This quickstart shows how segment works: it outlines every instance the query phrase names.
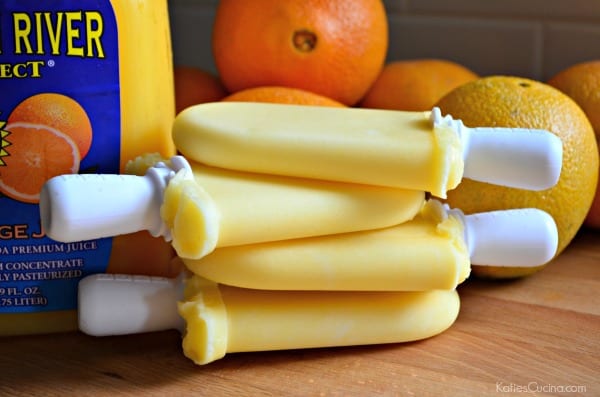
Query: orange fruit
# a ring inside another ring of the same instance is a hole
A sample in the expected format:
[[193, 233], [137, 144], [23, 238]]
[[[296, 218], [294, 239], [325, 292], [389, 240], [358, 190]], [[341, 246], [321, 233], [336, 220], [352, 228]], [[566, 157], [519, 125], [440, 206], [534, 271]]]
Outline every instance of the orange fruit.
[[589, 119], [595, 131], [600, 132], [600, 59], [594, 61], [582, 62], [564, 69], [548, 80], [548, 84], [562, 91], [578, 103]]
[[477, 79], [478, 75], [466, 67], [451, 61], [439, 59], [415, 59], [413, 60], [404, 60], [387, 63], [360, 103], [361, 107], [381, 109], [412, 111], [421, 111], [430, 110], [438, 100], [453, 89], [467, 82]]
[[71, 98], [65, 95], [53, 93], [42, 93], [28, 97], [16, 106], [10, 114], [7, 123], [25, 123], [38, 124], [53, 128], [69, 136], [76, 144], [81, 157], [80, 159], [84, 158], [91, 146], [92, 140], [92, 127], [90, 121], [86, 112], [78, 102]]
[[353, 105], [364, 95], [379, 73], [384, 63], [388, 44], [388, 29], [386, 12], [382, 0], [255, 0], [251, 1], [235, 0], [221, 0], [218, 5], [214, 22], [212, 41], [214, 59], [223, 83], [230, 92], [236, 92], [247, 88], [263, 86], [285, 86], [303, 89], [334, 99], [346, 105]]
[[[583, 62], [571, 66], [561, 71], [551, 78], [548, 83], [566, 94], [570, 97], [581, 107], [591, 123], [596, 135], [597, 141], [600, 140], [600, 60], [595, 60], [591, 61]], [[594, 201], [585, 221], [585, 225], [595, 228], [600, 228], [600, 185], [599, 183], [596, 193]]]
[[80, 155], [76, 143], [67, 135], [51, 127], [28, 123], [14, 123], [6, 125], [4, 130], [10, 133], [3, 139], [8, 145], [4, 150], [9, 154], [2, 158], [4, 163], [0, 168], [0, 192], [18, 201], [30, 203], [39, 203], [39, 194], [44, 183], [52, 177], [59, 175], [77, 173], [79, 169]]
[[315, 93], [299, 89], [287, 87], [280, 87], [271, 86], [267, 87], [258, 87], [246, 89], [232, 94], [224, 98], [223, 101], [261, 102], [289, 104], [310, 105], [320, 106], [345, 107], [342, 103]]
[[[558, 246], [557, 255], [565, 249], [580, 228], [593, 200], [598, 178], [599, 156], [592, 126], [582, 110], [571, 98], [547, 84], [523, 78], [507, 76], [490, 76], [467, 83], [450, 92], [437, 103], [443, 113], [462, 120], [466, 126], [517, 127], [545, 129], [561, 138], [563, 145], [563, 162], [559, 182], [553, 187], [543, 191], [530, 191], [487, 184], [466, 179], [454, 190], [448, 192], [448, 204], [469, 213], [503, 209], [532, 207], [544, 210], [554, 218], [558, 231]], [[475, 275], [500, 278], [518, 277], [533, 273], [544, 267], [522, 268], [475, 266], [472, 271]]]
[[225, 88], [218, 77], [214, 74], [196, 67], [184, 66], [174, 66], [174, 84], [176, 113], [190, 106], [203, 103], [219, 101], [227, 95]]
[[174, 277], [181, 273], [180, 262], [172, 261], [176, 254], [170, 243], [159, 237], [153, 237], [147, 230], [134, 233], [116, 236], [113, 239], [108, 268], [105, 273], [122, 274], [145, 275], [151, 276]]

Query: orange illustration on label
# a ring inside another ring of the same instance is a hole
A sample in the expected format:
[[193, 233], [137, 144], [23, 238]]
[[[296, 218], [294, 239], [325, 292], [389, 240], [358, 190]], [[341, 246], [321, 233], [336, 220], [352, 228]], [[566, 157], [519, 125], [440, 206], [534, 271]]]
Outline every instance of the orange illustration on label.
[[44, 183], [50, 178], [56, 175], [78, 173], [81, 161], [90, 149], [93, 133], [88, 115], [78, 102], [65, 95], [53, 93], [42, 93], [29, 97], [16, 106], [1, 129], [0, 176], [0, 192], [18, 201], [29, 203], [38, 203], [41, 189]]

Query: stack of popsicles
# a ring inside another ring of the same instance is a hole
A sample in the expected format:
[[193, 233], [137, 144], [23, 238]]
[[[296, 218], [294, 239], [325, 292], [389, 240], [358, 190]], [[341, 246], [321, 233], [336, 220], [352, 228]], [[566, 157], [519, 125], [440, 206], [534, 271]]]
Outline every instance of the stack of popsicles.
[[[428, 196], [443, 197], [465, 177], [527, 189], [547, 189], [557, 182], [562, 162], [562, 144], [556, 136], [543, 130], [470, 129], [435, 109], [431, 112], [406, 112], [248, 103], [215, 103], [191, 107], [177, 116], [172, 133], [181, 156], [153, 163], [144, 176], [124, 175], [97, 179], [73, 175], [54, 178], [47, 183], [41, 195], [42, 224], [48, 235], [61, 242], [97, 238], [146, 229], [170, 240], [190, 273], [177, 280], [108, 275], [87, 276], [80, 284], [80, 325], [83, 331], [95, 335], [142, 332], [176, 327], [184, 331], [183, 353], [200, 365], [234, 352], [400, 342], [428, 338], [449, 328], [459, 313], [459, 298], [454, 288], [469, 276], [471, 263], [502, 266], [539, 266], [554, 257], [557, 241], [556, 225], [548, 214], [535, 208], [466, 215]], [[132, 166], [153, 158], [148, 156]]]

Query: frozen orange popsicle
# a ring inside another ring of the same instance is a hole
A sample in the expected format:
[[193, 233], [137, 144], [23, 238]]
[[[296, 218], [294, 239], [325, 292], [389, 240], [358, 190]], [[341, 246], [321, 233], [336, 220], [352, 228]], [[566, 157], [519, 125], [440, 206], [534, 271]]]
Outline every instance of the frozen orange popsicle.
[[189, 258], [200, 258], [218, 247], [298, 238], [386, 227], [412, 219], [419, 211], [424, 201], [424, 192], [403, 189], [233, 171], [187, 162], [181, 155], [148, 168], [147, 176], [123, 175], [66, 175], [53, 178], [43, 186], [40, 205], [42, 225], [48, 235], [55, 240], [64, 242], [94, 239], [148, 229], [154, 236], [164, 236], [171, 241], [179, 256]]
[[447, 191], [456, 187], [464, 177], [492, 183], [540, 191], [553, 186], [558, 179], [562, 163], [562, 145], [560, 139], [547, 131], [527, 130], [516, 133], [515, 129], [493, 128], [467, 128], [459, 121], [447, 116], [443, 117], [437, 108], [430, 112], [410, 112], [354, 108], [331, 108], [282, 104], [221, 102], [193, 106], [179, 114], [174, 123], [173, 137], [178, 150], [188, 158], [213, 166], [255, 172], [405, 188], [430, 192], [439, 197], [445, 197]]
[[465, 215], [457, 209], [450, 209], [436, 200], [429, 200], [413, 220], [387, 228], [334, 235], [220, 248], [199, 260], [184, 259], [185, 266], [194, 273], [218, 283], [248, 288], [283, 290], [324, 290], [419, 291], [437, 289], [454, 289], [469, 276], [472, 261], [477, 264], [501, 266], [540, 266], [552, 259], [556, 251], [558, 235], [555, 223], [550, 215], [538, 209], [520, 209]]
[[451, 326], [458, 316], [460, 304], [458, 295], [455, 290], [418, 292], [265, 291], [223, 286], [196, 276], [187, 279], [183, 290], [181, 280], [129, 276], [93, 275], [82, 279], [79, 289], [79, 321], [82, 332], [98, 336], [134, 333], [179, 328], [184, 333], [183, 346], [184, 354], [198, 364], [206, 364], [223, 357], [225, 353], [407, 342], [431, 337], [442, 332]]

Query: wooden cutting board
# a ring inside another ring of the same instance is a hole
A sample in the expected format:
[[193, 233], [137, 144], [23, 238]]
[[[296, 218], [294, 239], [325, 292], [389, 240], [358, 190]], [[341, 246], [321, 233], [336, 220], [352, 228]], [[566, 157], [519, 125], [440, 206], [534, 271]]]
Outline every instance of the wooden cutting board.
[[582, 231], [564, 253], [541, 272], [527, 278], [508, 282], [493, 282], [471, 279], [459, 287], [463, 306], [457, 322], [444, 334], [419, 342], [401, 344], [272, 352], [230, 354], [223, 359], [205, 366], [196, 366], [182, 355], [179, 334], [175, 331], [117, 337], [94, 338], [78, 333], [0, 338], [0, 395], [64, 396], [193, 395], [220, 396], [393, 396], [397, 395], [434, 396], [573, 395], [600, 396], [600, 232]]

